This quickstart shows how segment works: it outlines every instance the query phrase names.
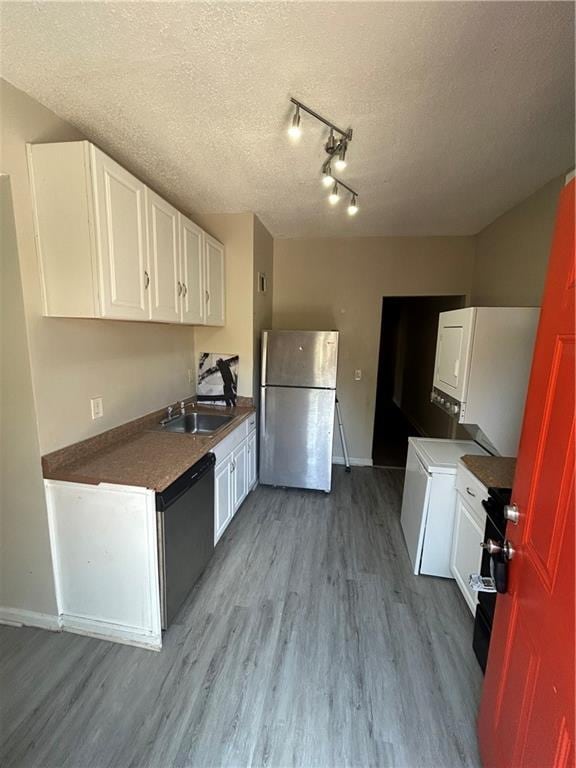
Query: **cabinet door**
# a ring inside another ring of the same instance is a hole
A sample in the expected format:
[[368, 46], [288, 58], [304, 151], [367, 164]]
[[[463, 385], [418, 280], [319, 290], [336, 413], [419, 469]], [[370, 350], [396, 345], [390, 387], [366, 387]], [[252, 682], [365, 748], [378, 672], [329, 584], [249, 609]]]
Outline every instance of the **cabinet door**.
[[252, 489], [256, 480], [256, 469], [257, 463], [256, 458], [256, 432], [254, 431], [249, 436], [247, 442], [247, 485], [248, 491]]
[[92, 145], [91, 150], [92, 178], [94, 189], [95, 214], [98, 248], [100, 308], [102, 317], [137, 320], [147, 320], [149, 316], [149, 291], [150, 277], [148, 268], [146, 226], [145, 185]]
[[180, 322], [180, 296], [182, 289], [179, 280], [179, 247], [178, 212], [155, 193], [147, 188], [146, 193], [147, 207], [150, 280], [150, 319], [168, 322]]
[[477, 593], [470, 589], [468, 582], [468, 578], [471, 573], [480, 573], [481, 556], [482, 552], [480, 545], [484, 538], [484, 533], [476, 521], [473, 512], [463, 500], [461, 496], [457, 494], [455, 521], [453, 537], [450, 569], [471, 611], [475, 613], [477, 601]]
[[232, 497], [232, 458], [230, 457], [221, 463], [215, 472], [215, 498], [214, 543], [216, 544], [226, 528], [231, 519], [233, 514]]
[[180, 232], [181, 254], [180, 279], [182, 287], [182, 322], [190, 324], [204, 324], [206, 305], [205, 295], [203, 261], [204, 233], [200, 228], [188, 219], [180, 215]]
[[474, 319], [474, 308], [466, 309], [440, 313], [436, 355], [434, 385], [457, 399], [461, 399], [465, 391], [465, 385], [469, 366]]
[[247, 442], [245, 441], [234, 450], [232, 458], [233, 484], [233, 502], [234, 512], [238, 509], [248, 492], [247, 485]]
[[205, 246], [205, 300], [206, 304], [205, 325], [223, 326], [225, 321], [225, 268], [224, 249], [223, 245], [206, 234], [204, 238]]

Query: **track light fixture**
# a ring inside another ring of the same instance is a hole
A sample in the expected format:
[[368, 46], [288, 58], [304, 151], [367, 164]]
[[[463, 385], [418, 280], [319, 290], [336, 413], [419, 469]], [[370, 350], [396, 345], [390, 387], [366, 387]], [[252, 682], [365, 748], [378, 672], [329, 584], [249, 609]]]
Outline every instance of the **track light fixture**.
[[290, 128], [288, 129], [288, 133], [291, 139], [297, 141], [301, 136], [302, 132], [300, 124], [301, 120], [300, 111], [300, 107], [297, 103]]
[[340, 171], [344, 170], [347, 165], [346, 157], [347, 145], [346, 141], [341, 142], [341, 147], [337, 158], [335, 161], [335, 168]]
[[334, 182], [334, 178], [332, 174], [331, 164], [331, 160], [329, 158], [324, 164], [322, 170], [323, 173], [322, 182], [325, 187], [330, 187]]
[[331, 205], [335, 205], [339, 202], [340, 198], [338, 184], [335, 180], [331, 193], [328, 198]]
[[347, 210], [348, 215], [352, 216], [356, 215], [359, 209], [357, 202], [357, 196], [354, 192], [351, 197], [351, 200]]
[[352, 195], [347, 210], [350, 216], [355, 215], [359, 210], [357, 202], [358, 193], [333, 175], [333, 167], [338, 171], [343, 171], [348, 166], [346, 157], [349, 144], [352, 140], [352, 129], [343, 130], [296, 99], [290, 98], [291, 102], [295, 108], [288, 134], [292, 140], [298, 140], [302, 135], [301, 122], [301, 110], [329, 128], [329, 134], [324, 147], [328, 156], [322, 166], [322, 182], [325, 187], [332, 189], [328, 199], [331, 205], [336, 205], [340, 199], [339, 188], [343, 187]]

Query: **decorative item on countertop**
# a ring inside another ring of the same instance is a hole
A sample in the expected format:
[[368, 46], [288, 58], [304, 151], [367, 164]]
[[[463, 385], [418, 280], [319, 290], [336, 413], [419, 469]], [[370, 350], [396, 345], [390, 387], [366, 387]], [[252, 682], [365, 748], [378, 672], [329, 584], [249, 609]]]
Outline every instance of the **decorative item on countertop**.
[[197, 401], [208, 402], [224, 401], [226, 406], [232, 407], [236, 405], [237, 394], [239, 355], [213, 353], [201, 353], [199, 360], [197, 395]]

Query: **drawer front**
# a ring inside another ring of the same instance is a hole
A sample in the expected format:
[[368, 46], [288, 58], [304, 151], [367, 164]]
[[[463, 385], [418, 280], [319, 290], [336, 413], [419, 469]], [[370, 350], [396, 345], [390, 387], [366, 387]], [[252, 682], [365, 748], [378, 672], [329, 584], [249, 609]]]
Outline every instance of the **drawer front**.
[[485, 525], [486, 513], [481, 501], [488, 498], [488, 492], [486, 487], [462, 464], [458, 464], [456, 479], [456, 490], [465, 501], [476, 522], [483, 530]]
[[242, 424], [228, 435], [212, 449], [212, 453], [216, 456], [216, 466], [230, 454], [231, 454], [235, 447], [241, 443], [245, 438], [245, 424]]
[[231, 453], [246, 437], [248, 433], [248, 427], [247, 429], [248, 420], [244, 420], [237, 428], [214, 447], [211, 452], [216, 456], [216, 466]]

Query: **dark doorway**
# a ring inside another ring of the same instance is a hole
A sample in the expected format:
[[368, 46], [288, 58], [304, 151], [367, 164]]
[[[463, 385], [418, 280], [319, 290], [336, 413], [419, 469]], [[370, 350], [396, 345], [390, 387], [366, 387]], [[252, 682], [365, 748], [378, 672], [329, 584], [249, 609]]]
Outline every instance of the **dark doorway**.
[[405, 467], [409, 436], [417, 435], [431, 437], [448, 438], [452, 436], [453, 423], [450, 417], [431, 403], [429, 399], [432, 383], [439, 312], [465, 307], [465, 296], [439, 296], [435, 297], [384, 297], [382, 303], [381, 328], [377, 388], [373, 446], [373, 462], [375, 466]]

